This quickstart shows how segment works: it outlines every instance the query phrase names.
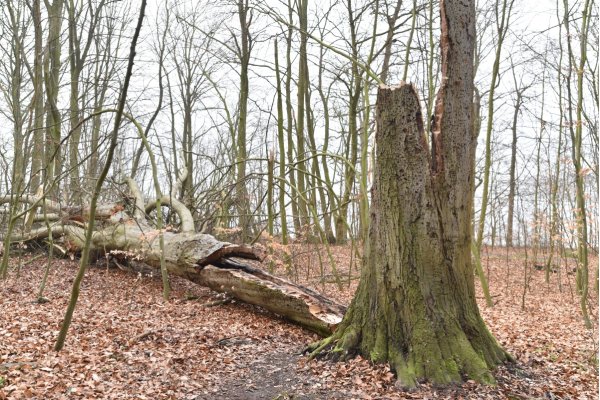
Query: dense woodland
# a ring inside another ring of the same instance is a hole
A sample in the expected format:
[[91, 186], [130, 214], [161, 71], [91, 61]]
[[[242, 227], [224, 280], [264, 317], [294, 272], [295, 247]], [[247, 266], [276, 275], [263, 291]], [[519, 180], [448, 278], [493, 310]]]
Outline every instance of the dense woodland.
[[[598, 5], [592, 0], [521, 2], [513, 0], [446, 1], [340, 0], [206, 1], [0, 0], [0, 271], [3, 308], [21, 309], [11, 298], [29, 296], [26, 314], [47, 306], [53, 333], [38, 352], [60, 351], [72, 334], [79, 347], [81, 327], [68, 334], [70, 323], [77, 324], [77, 301], [90, 301], [82, 286], [90, 278], [100, 287], [114, 284], [115, 310], [141, 302], [159, 303], [175, 316], [195, 312], [182, 298], [205, 298], [198, 325], [213, 307], [224, 319], [239, 312], [236, 302], [258, 305], [257, 329], [291, 330], [281, 334], [280, 353], [299, 352], [290, 342], [304, 342], [306, 358], [266, 359], [287, 373], [283, 378], [303, 382], [289, 364], [333, 378], [336, 364], [355, 376], [351, 395], [335, 384], [323, 392], [307, 391], [309, 398], [411, 398], [415, 387], [429, 392], [435, 385], [462, 382], [465, 399], [478, 390], [491, 398], [517, 397], [577, 398], [597, 386], [598, 206]], [[505, 330], [511, 328], [510, 318], [529, 324], [519, 313], [546, 311], [552, 301], [565, 324], [586, 349], [577, 351], [581, 392], [565, 373], [543, 371]], [[9, 320], [0, 323], [0, 397], [26, 395], [33, 384], [14, 372], [15, 365], [35, 369], [42, 361], [17, 361], [24, 350], [13, 342], [4, 351], [1, 336], [13, 326]], [[189, 391], [132, 391], [130, 397], [182, 398], [198, 389], [198, 398], [306, 398], [297, 390], [216, 395], [220, 387], [212, 381]], [[559, 376], [539, 394], [507, 365], [521, 365], [532, 374]], [[159, 320], [168, 326], [137, 332], [128, 346], [186, 326]], [[273, 328], [268, 316], [280, 315], [323, 338], [293, 328]], [[134, 295], [143, 281], [158, 294], [151, 300]], [[103, 278], [90, 265], [119, 267]], [[198, 360], [223, 360], [223, 354], [195, 354]], [[103, 390], [83, 398], [121, 398]], [[371, 377], [373, 387], [364, 390], [362, 371]], [[141, 313], [131, 327], [154, 318]], [[119, 295], [118, 279], [132, 279]], [[248, 364], [243, 348], [232, 350]], [[266, 380], [274, 389], [286, 383]], [[357, 356], [373, 364], [354, 364]], [[260, 348], [257, 335], [249, 343]], [[65, 392], [53, 386], [52, 396]]]

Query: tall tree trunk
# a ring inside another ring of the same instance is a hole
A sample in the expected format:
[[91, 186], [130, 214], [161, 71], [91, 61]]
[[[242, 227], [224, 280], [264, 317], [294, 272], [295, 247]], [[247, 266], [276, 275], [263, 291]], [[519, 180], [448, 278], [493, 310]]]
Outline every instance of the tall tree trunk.
[[34, 0], [32, 6], [32, 14], [34, 26], [34, 73], [33, 80], [34, 92], [33, 96], [34, 108], [33, 141], [33, 149], [31, 169], [31, 188], [34, 193], [37, 192], [38, 187], [41, 183], [42, 167], [44, 164], [44, 134], [43, 130], [44, 118], [44, 109], [43, 68], [43, 54], [42, 39], [43, 35], [40, 5], [40, 0]]
[[184, 203], [191, 209], [193, 209], [194, 195], [194, 185], [193, 144], [192, 119], [194, 101], [190, 92], [190, 84], [188, 80], [185, 91], [184, 100], [184, 120], [182, 145], [183, 155], [183, 162], [188, 173], [182, 183], [182, 191], [181, 196]]
[[70, 122], [69, 151], [68, 155], [69, 161], [69, 190], [70, 198], [76, 203], [81, 205], [82, 197], [79, 169], [79, 146], [82, 131], [79, 122], [80, 118], [79, 97], [80, 92], [79, 88], [81, 72], [80, 57], [81, 57], [80, 44], [80, 38], [81, 32], [78, 32], [76, 13], [78, 16], [82, 10], [75, 10], [75, 4], [73, 0], [65, 2], [67, 6], [68, 24], [68, 30], [70, 81], [69, 118]]
[[[369, 203], [368, 192], [369, 170], [369, 140], [371, 113], [371, 107], [369, 90], [372, 82], [372, 77], [367, 74], [363, 85], [362, 104], [363, 114], [360, 138], [360, 145], [361, 149], [360, 156], [360, 163], [361, 169], [359, 185], [359, 218], [360, 228], [359, 233], [360, 240], [364, 242], [368, 234], [369, 218]], [[374, 7], [376, 12], [372, 29], [370, 50], [366, 63], [366, 67], [370, 68], [375, 55], [375, 47], [377, 39], [378, 18], [379, 0], [376, 0]]]
[[[312, 175], [315, 179], [315, 182], [312, 187], [313, 198], [316, 200], [316, 195], [315, 191], [318, 193], [323, 225], [326, 237], [329, 242], [333, 242], [334, 235], [331, 220], [331, 206], [333, 199], [329, 199], [328, 203], [323, 183], [325, 182], [322, 176], [317, 151], [317, 146], [315, 136], [315, 126], [313, 113], [311, 103], [310, 93], [307, 91], [305, 98], [306, 111], [307, 129], [311, 154], [311, 171]], [[315, 221], [315, 223], [319, 223], [319, 221]]]
[[[429, 0], [428, 3], [429, 10], [428, 17], [428, 34], [429, 46], [427, 68], [427, 80], [428, 86], [427, 99], [426, 132], [431, 135], [432, 115], [435, 99], [435, 87], [437, 74], [433, 73], [434, 62], [437, 58], [435, 56], [435, 48], [433, 28], [434, 27], [433, 20], [434, 16], [433, 5], [434, 0]], [[479, 129], [479, 125], [478, 123], [476, 134], [478, 135]], [[478, 99], [480, 94], [476, 93]]]
[[[348, 138], [347, 142], [348, 150], [348, 162], [344, 166], [344, 182], [342, 198], [340, 202], [339, 211], [336, 222], [336, 238], [338, 244], [344, 244], [348, 238], [347, 223], [347, 215], [355, 182], [356, 172], [355, 166], [358, 159], [358, 124], [357, 120], [359, 109], [360, 98], [362, 91], [362, 71], [360, 71], [356, 62], [352, 62], [352, 84], [350, 88], [348, 111]], [[346, 6], [350, 23], [350, 40], [352, 59], [359, 60], [359, 54], [354, 13], [352, 6], [352, 2], [348, 0]]]
[[[47, 114], [46, 115], [46, 139], [47, 143], [46, 152], [46, 162], [47, 166], [45, 180], [45, 184], [51, 184], [54, 179], [59, 176], [62, 168], [62, 157], [60, 145], [61, 137], [61, 117], [58, 106], [59, 79], [61, 60], [61, 47], [60, 38], [62, 22], [63, 0], [55, 0], [48, 6], [48, 28], [47, 49], [46, 56], [44, 60], [44, 77], [46, 89]], [[50, 192], [51, 196], [57, 194], [56, 184], [55, 189]]]
[[[71, 0], [65, 2], [67, 7], [68, 21], [69, 62], [70, 68], [70, 95], [69, 112], [70, 126], [69, 149], [69, 164], [70, 172], [69, 190], [72, 201], [80, 204], [84, 198], [84, 186], [81, 181], [82, 175], [80, 171], [80, 144], [82, 139], [81, 108], [85, 106], [85, 100], [79, 98], [86, 96], [87, 89], [80, 87], [82, 74], [84, 70], [92, 43], [96, 40], [96, 29], [99, 23], [106, 0], [101, 0], [96, 4], [88, 3], [88, 9], [84, 10], [85, 5]], [[87, 37], [83, 37], [83, 32], [87, 32]], [[91, 151], [95, 151], [92, 146]]]
[[536, 172], [534, 186], [534, 199], [533, 222], [533, 236], [532, 240], [533, 252], [533, 262], [537, 264], [537, 256], [540, 243], [541, 230], [540, 227], [541, 221], [540, 217], [539, 202], [540, 174], [540, 158], [542, 143], [542, 137], [544, 130], [544, 122], [543, 118], [544, 112], [544, 90], [543, 92], [544, 85], [542, 85], [542, 100], [541, 104], [540, 127], [539, 135], [536, 139]]
[[249, 92], [248, 70], [250, 58], [250, 35], [249, 28], [251, 21], [248, 17], [248, 13], [250, 9], [247, 0], [239, 0], [238, 5], [239, 20], [241, 31], [241, 45], [239, 57], [241, 66], [240, 75], [239, 112], [238, 119], [237, 154], [237, 169], [236, 186], [237, 208], [242, 236], [245, 240], [251, 236], [251, 218], [250, 211], [249, 196], [246, 185], [246, 160], [247, 156], [246, 141], [247, 119], [247, 107]]
[[518, 88], [516, 92], [517, 96], [514, 109], [512, 125], [512, 131], [511, 154], [509, 173], [509, 183], [508, 206], [507, 216], [506, 239], [506, 247], [513, 247], [513, 231], [514, 209], [514, 205], [516, 185], [516, 170], [517, 140], [518, 142], [517, 127], [518, 117], [522, 103], [522, 92]]
[[471, 262], [473, 160], [475, 155], [476, 137], [473, 131], [473, 40], [475, 36], [475, 13], [473, 0], [464, 4], [441, 1], [441, 23], [442, 83], [436, 104], [434, 137], [435, 159], [430, 156], [425, 135], [418, 96], [412, 85], [402, 84], [397, 87], [380, 87], [377, 102], [376, 157], [369, 236], [366, 242], [361, 280], [355, 296], [341, 324], [333, 335], [316, 345], [312, 355], [326, 354], [346, 358], [358, 353], [373, 361], [390, 363], [402, 385], [412, 387], [422, 378], [441, 384], [458, 381], [464, 376], [483, 382], [494, 382], [490, 369], [511, 358], [499, 346], [487, 329], [477, 309]]
[[[287, 161], [290, 166], [295, 165], [294, 152], [293, 125], [292, 95], [291, 91], [292, 75], [292, 64], [291, 60], [293, 25], [293, 11], [292, 1], [288, 0], [288, 18], [289, 24], [286, 39], [286, 78], [285, 82], [286, 104], [286, 119], [287, 123], [286, 127], [287, 137]], [[291, 206], [294, 231], [296, 235], [300, 233], [300, 221], [298, 205], [298, 196], [296, 182], [296, 173], [294, 169], [290, 168], [288, 174], [291, 191]]]
[[[92, 97], [93, 95], [94, 113], [98, 115], [92, 119], [91, 135], [90, 142], [90, 155], [88, 164], [86, 184], [87, 190], [91, 192], [95, 186], [96, 180], [99, 173], [100, 149], [100, 145], [102, 122], [99, 112], [104, 108], [105, 101], [110, 84], [111, 78], [115, 76], [116, 70], [118, 66], [118, 59], [110, 55], [119, 50], [120, 40], [122, 36], [122, 31], [119, 32], [113, 24], [107, 24], [106, 28], [106, 32], [103, 36], [105, 41], [94, 40], [96, 71], [94, 81]], [[134, 157], [133, 165], [136, 165], [137, 153]]]
[[404, 66], [403, 70], [402, 81], [407, 81], [408, 75], [408, 69], [410, 62], [411, 46], [415, 30], [417, 17], [417, 0], [413, 0], [412, 17], [411, 26], [409, 36], [406, 45], [404, 61]]
[[[558, 232], [559, 222], [558, 193], [561, 169], [560, 162], [562, 154], [564, 114], [560, 111], [559, 115], [558, 134], [558, 141], [554, 169], [555, 167], [554, 175], [551, 179], [550, 198], [551, 216], [549, 238], [549, 254], [545, 265], [546, 275], [546, 282], [549, 283], [549, 272], [552, 267], [552, 263], [557, 240], [556, 236]], [[559, 110], [563, 110], [563, 88], [561, 71], [563, 63], [563, 44], [559, 40], [559, 61], [557, 70], [559, 71], [557, 78], [558, 90], [558, 100]], [[559, 22], [559, 37], [562, 37], [562, 26]], [[558, 7], [557, 9], [557, 17], [558, 15]]]
[[308, 210], [309, 204], [305, 200], [308, 196], [307, 190], [308, 182], [308, 176], [304, 159], [306, 159], [304, 125], [305, 127], [305, 98], [307, 90], [308, 82], [307, 53], [307, 20], [308, 0], [298, 0], [298, 12], [300, 28], [299, 70], [298, 75], [296, 129], [296, 141], [298, 162], [297, 163], [297, 187], [300, 194], [298, 202], [298, 208], [300, 220], [300, 229], [307, 229], [309, 223]]
[[570, 8], [568, 0], [563, 0], [564, 10], [564, 25], [566, 29], [569, 64], [566, 84], [568, 96], [569, 130], [572, 143], [571, 155], [575, 172], [576, 204], [574, 213], [577, 221], [577, 243], [579, 266], [577, 272], [577, 289], [580, 295], [580, 307], [586, 328], [591, 328], [592, 324], [589, 314], [587, 300], [589, 287], [589, 266], [587, 241], [588, 237], [587, 231], [588, 227], [584, 186], [584, 177], [582, 173], [582, 154], [581, 150], [582, 144], [583, 83], [583, 73], [585, 66], [587, 54], [587, 37], [589, 25], [590, 0], [585, 1], [581, 20], [580, 61], [577, 67], [576, 102], [576, 121], [573, 120], [572, 103], [571, 77], [575, 56], [572, 48], [570, 30]]
[[[323, 76], [324, 64], [323, 60], [324, 54], [324, 48], [321, 44], [320, 48], [319, 63], [318, 85], [317, 89], [323, 106], [323, 128], [324, 134], [323, 145], [320, 159], [323, 172], [324, 183], [327, 188], [327, 195], [329, 202], [329, 219], [328, 224], [331, 225], [333, 220], [337, 220], [338, 213], [340, 212], [339, 207], [339, 200], [334, 191], [329, 172], [329, 166], [327, 162], [330, 136], [329, 94], [326, 95], [323, 86]], [[336, 238], [333, 229], [330, 228], [326, 233], [329, 235], [327, 239], [329, 243], [336, 243]]]
[[276, 84], [277, 92], [277, 125], [278, 135], [279, 157], [279, 178], [278, 182], [279, 192], [278, 198], [279, 204], [279, 210], [281, 225], [281, 240], [284, 245], [288, 243], [287, 222], [287, 215], [285, 201], [285, 190], [286, 186], [285, 177], [285, 172], [286, 158], [283, 119], [283, 107], [281, 81], [280, 75], [278, 53], [278, 45], [277, 40], [274, 41], [275, 49], [274, 57], [275, 61]]
[[23, 60], [21, 24], [22, 24], [20, 8], [15, 8], [10, 2], [6, 6], [9, 22], [6, 24], [10, 27], [11, 39], [13, 43], [9, 54], [13, 61], [10, 66], [10, 98], [9, 102], [10, 110], [10, 115], [13, 125], [13, 155], [11, 176], [9, 182], [11, 189], [11, 200], [9, 210], [9, 220], [7, 226], [7, 233], [4, 239], [3, 247], [5, 250], [2, 255], [2, 259], [0, 263], [0, 275], [3, 279], [7, 277], [10, 243], [10, 235], [16, 224], [16, 216], [19, 205], [16, 199], [21, 196], [22, 192], [25, 188], [25, 181], [24, 170], [26, 163], [24, 155], [24, 137], [23, 133], [24, 117], [21, 100], [22, 94], [23, 64]]
[[486, 132], [484, 174], [481, 207], [477, 229], [477, 234], [473, 253], [478, 259], [476, 263], [477, 267], [476, 270], [483, 288], [486, 301], [489, 307], [493, 304], [489, 293], [487, 279], [481, 267], [481, 252], [483, 241], [486, 215], [489, 198], [491, 159], [491, 149], [494, 109], [494, 95], [499, 75], [499, 71], [502, 47], [504, 39], [508, 30], [508, 26], [514, 0], [502, 0], [502, 9], [498, 10], [498, 3], [496, 3], [496, 12], [498, 39], [496, 47], [494, 63], [492, 69], [492, 77], [488, 99], [488, 112]]

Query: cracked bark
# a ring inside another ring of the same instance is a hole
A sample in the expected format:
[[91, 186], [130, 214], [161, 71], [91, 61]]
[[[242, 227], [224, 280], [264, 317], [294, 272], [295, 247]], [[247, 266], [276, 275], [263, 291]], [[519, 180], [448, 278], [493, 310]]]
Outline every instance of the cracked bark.
[[473, 131], [473, 67], [473, 46], [475, 35], [473, 1], [466, 7], [455, 2], [441, 2], [442, 25], [441, 47], [442, 59], [442, 84], [437, 98], [431, 151], [427, 145], [418, 97], [414, 87], [405, 83], [394, 87], [380, 86], [377, 99], [376, 136], [377, 149], [372, 194], [371, 222], [365, 248], [361, 280], [355, 296], [341, 324], [332, 336], [311, 346], [311, 355], [345, 359], [358, 354], [375, 362], [389, 362], [401, 385], [412, 388], [423, 379], [439, 384], [461, 381], [464, 376], [487, 384], [494, 381], [490, 369], [511, 358], [497, 343], [486, 327], [476, 304], [471, 253], [471, 233], [473, 165], [477, 137]]

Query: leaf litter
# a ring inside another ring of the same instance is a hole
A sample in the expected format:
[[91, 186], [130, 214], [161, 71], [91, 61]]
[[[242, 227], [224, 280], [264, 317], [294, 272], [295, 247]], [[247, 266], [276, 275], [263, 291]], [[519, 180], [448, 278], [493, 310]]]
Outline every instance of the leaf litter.
[[[595, 322], [593, 330], [583, 328], [571, 260], [552, 274], [550, 284], [544, 283], [544, 272], [531, 267], [536, 263], [528, 262], [530, 278], [522, 309], [525, 263], [522, 251], [489, 251], [483, 260], [495, 305], [486, 309], [479, 286], [476, 292], [483, 317], [500, 344], [517, 359], [517, 363], [498, 367], [495, 372], [497, 386], [487, 386], [468, 380], [462, 384], [441, 388], [423, 382], [414, 392], [397, 387], [395, 377], [386, 364], [375, 365], [359, 357], [343, 362], [309, 360], [301, 354], [306, 345], [318, 337], [264, 310], [225, 298], [220, 294], [178, 278], [172, 278], [173, 293], [170, 303], [163, 302], [159, 277], [137, 275], [116, 269], [107, 269], [101, 262], [88, 268], [65, 349], [58, 354], [53, 349], [78, 264], [74, 260], [53, 260], [45, 293], [46, 303], [35, 302], [45, 263], [42, 257], [25, 265], [19, 276], [13, 271], [7, 280], [0, 282], [2, 313], [0, 320], [0, 399], [372, 399], [598, 399], [598, 352], [597, 295], [594, 290], [589, 302]], [[345, 286], [339, 291], [328, 265], [320, 265], [317, 252], [324, 249], [314, 245], [291, 245], [273, 255], [268, 265], [276, 274], [290, 278], [345, 304], [349, 304], [358, 282], [359, 266], [350, 246], [331, 248]]]

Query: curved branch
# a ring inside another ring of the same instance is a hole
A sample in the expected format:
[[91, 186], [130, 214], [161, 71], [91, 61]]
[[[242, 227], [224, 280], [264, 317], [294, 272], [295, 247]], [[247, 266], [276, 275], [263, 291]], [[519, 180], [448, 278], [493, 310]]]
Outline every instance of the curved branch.
[[47, 215], [45, 217], [44, 214], [38, 213], [33, 215], [33, 221], [34, 223], [39, 222], [43, 222], [47, 219], [49, 221], [56, 221], [60, 219], [61, 218], [60, 214], [56, 213], [45, 214]]
[[[16, 200], [17, 202], [29, 204], [31, 206], [39, 206], [42, 201], [42, 197], [35, 196], [35, 195], [26, 194], [18, 197], [15, 197], [10, 195], [6, 195], [0, 196], [0, 205], [10, 203]], [[60, 212], [62, 207], [56, 202], [46, 199], [46, 204], [47, 210], [55, 212]]]
[[145, 208], [144, 203], [143, 196], [139, 187], [135, 181], [131, 178], [127, 178], [127, 183], [131, 193], [134, 197], [135, 201], [134, 218], [137, 219], [145, 219], [145, 211], [144, 213]]
[[[190, 210], [180, 201], [177, 198], [166, 195], [163, 195], [160, 200], [161, 205], [168, 205], [176, 212], [179, 217], [181, 221], [181, 232], [195, 232], [194, 220]], [[156, 208], [156, 201], [150, 201], [145, 207], [146, 215]]]
[[60, 224], [50, 225], [50, 230], [46, 227], [41, 227], [30, 231], [12, 235], [11, 238], [11, 242], [23, 242], [48, 238], [50, 231], [53, 237], [63, 236], [67, 235], [75, 248], [80, 249], [83, 245], [83, 241], [85, 237], [84, 229], [78, 226]]
[[188, 169], [184, 166], [183, 166], [176, 180], [177, 181], [173, 183], [172, 190], [172, 195], [175, 196], [181, 191], [183, 184], [183, 183], [187, 177], [188, 173]]

